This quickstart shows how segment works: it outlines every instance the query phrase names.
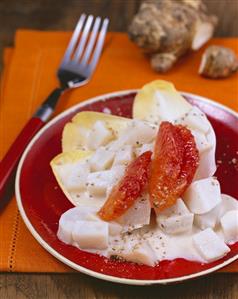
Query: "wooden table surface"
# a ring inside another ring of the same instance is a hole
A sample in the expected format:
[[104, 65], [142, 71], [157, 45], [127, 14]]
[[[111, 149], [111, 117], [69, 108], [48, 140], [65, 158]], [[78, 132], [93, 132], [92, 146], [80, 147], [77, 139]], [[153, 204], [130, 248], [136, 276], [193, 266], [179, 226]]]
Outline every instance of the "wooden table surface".
[[[222, 274], [218, 273], [192, 281], [181, 284], [169, 286], [151, 286], [143, 287], [119, 285], [95, 279], [82, 274], [30, 274], [0, 273], [0, 298], [6, 299], [11, 298], [53, 298], [112, 299], [121, 298], [125, 299], [138, 298], [170, 298], [185, 299], [212, 298], [233, 299], [238, 298], [238, 274]], [[13, 46], [14, 31], [18, 28], [31, 28], [43, 30], [72, 30], [79, 16], [82, 12], [91, 13], [95, 15], [110, 16], [110, 31], [126, 31], [128, 25], [132, 16], [138, 8], [140, 0], [43, 0], [34, 1], [28, 0], [0, 0], [0, 56], [1, 58], [3, 48], [7, 46]], [[238, 36], [238, 0], [206, 0], [209, 11], [219, 15], [219, 24], [216, 31], [216, 36]], [[0, 62], [0, 71], [2, 66]]]

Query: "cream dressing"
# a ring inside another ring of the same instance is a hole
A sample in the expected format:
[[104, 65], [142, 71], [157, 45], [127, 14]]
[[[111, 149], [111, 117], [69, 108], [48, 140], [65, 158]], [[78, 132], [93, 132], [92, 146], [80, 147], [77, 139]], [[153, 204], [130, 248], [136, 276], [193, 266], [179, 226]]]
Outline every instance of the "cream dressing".
[[[203, 231], [193, 224], [192, 229], [182, 233], [173, 234], [169, 234], [163, 231], [158, 225], [155, 220], [155, 215], [152, 214], [150, 224], [134, 230], [125, 232], [121, 223], [117, 222], [109, 222], [108, 245], [106, 249], [101, 249], [83, 248], [83, 250], [110, 258], [116, 256], [123, 259], [140, 263], [145, 263], [149, 265], [153, 265], [163, 260], [172, 260], [178, 258], [205, 263], [207, 262], [198, 251], [193, 241], [193, 236]], [[99, 209], [95, 206], [88, 206], [86, 207], [81, 204], [80, 205], [64, 213], [61, 217], [60, 228], [58, 232], [58, 237], [64, 242], [80, 248], [79, 244], [72, 239], [73, 223], [77, 217], [83, 220], [96, 221], [104, 222], [99, 218], [97, 217], [96, 212]], [[235, 199], [229, 196], [229, 202], [226, 195], [222, 195], [223, 199], [221, 205], [220, 210], [226, 211], [237, 209], [237, 203]], [[221, 241], [225, 241], [224, 233], [219, 222], [214, 229], [214, 231]], [[235, 242], [225, 242], [231, 244]], [[221, 211], [218, 215], [221, 216]]]
[[[84, 178], [84, 188], [76, 190], [70, 181], [66, 187], [64, 182], [68, 180], [69, 174], [73, 174], [72, 178], [73, 183], [77, 182], [79, 175], [77, 171], [79, 164], [59, 165], [57, 169], [61, 183], [65, 188], [76, 207], [64, 213], [60, 219], [58, 234], [59, 239], [66, 243], [86, 251], [98, 254], [109, 258], [115, 256], [130, 261], [149, 265], [153, 266], [160, 261], [165, 260], [172, 260], [178, 258], [182, 258], [203, 263], [208, 262], [197, 248], [193, 238], [197, 234], [202, 233], [204, 227], [210, 227], [207, 223], [207, 216], [211, 211], [205, 214], [196, 216], [186, 207], [187, 211], [182, 211], [182, 216], [186, 214], [191, 221], [180, 220], [181, 213], [175, 212], [165, 216], [173, 218], [170, 224], [179, 221], [181, 226], [184, 222], [189, 228], [182, 232], [173, 234], [167, 231], [157, 224], [155, 220], [155, 215], [150, 217], [151, 210], [148, 198], [148, 194], [144, 194], [142, 203], [139, 198], [136, 203], [121, 217], [116, 221], [109, 223], [102, 221], [96, 214], [98, 210], [102, 207], [108, 196], [113, 185], [115, 185], [123, 174], [123, 171], [116, 170], [115, 167], [125, 167], [129, 156], [137, 156], [148, 150], [153, 148], [156, 131], [143, 124], [133, 121], [128, 134], [128, 127], [123, 131], [117, 139], [107, 144], [107, 148], [114, 150], [116, 155], [126, 144], [128, 152], [126, 156], [123, 151], [117, 159], [123, 163], [118, 166], [112, 166], [101, 171], [101, 175], [111, 171], [111, 175], [105, 176], [103, 181], [97, 186], [98, 180], [94, 176], [95, 172], [87, 172], [84, 167], [80, 175], [88, 174]], [[212, 127], [206, 118], [201, 113], [200, 117], [208, 128], [204, 134], [204, 128], [202, 126], [200, 135], [203, 134], [207, 139], [210, 146], [200, 154], [200, 159], [206, 161], [206, 163], [201, 163], [196, 179], [211, 176], [215, 170], [214, 154], [216, 141]], [[219, 238], [224, 244], [225, 240], [224, 233], [219, 222], [221, 217], [229, 210], [238, 209], [234, 199], [223, 196], [220, 208], [216, 208], [217, 216], [211, 214], [214, 219], [215, 226], [212, 228]], [[186, 124], [186, 118], [183, 119], [184, 124], [188, 126], [191, 124], [202, 122], [196, 120], [197, 115], [192, 112], [186, 116], [191, 116], [190, 122]], [[90, 158], [85, 161], [96, 169], [100, 166], [96, 165], [94, 160]], [[93, 231], [92, 222], [97, 223], [98, 230]], [[96, 246], [86, 247], [87, 242]], [[128, 145], [134, 150], [131, 155]], [[199, 221], [193, 221], [193, 216], [195, 216]], [[80, 242], [85, 245], [82, 249], [80, 246]], [[87, 224], [90, 228], [87, 236]], [[103, 248], [98, 249], [99, 242]], [[220, 258], [223, 253], [214, 258]], [[91, 174], [91, 181], [87, 180]], [[91, 242], [95, 237], [95, 244]], [[82, 224], [84, 220], [85, 230]], [[220, 244], [217, 244], [215, 252]], [[212, 133], [212, 137], [207, 136]], [[81, 238], [84, 234], [84, 240]], [[108, 163], [112, 161], [105, 161]]]

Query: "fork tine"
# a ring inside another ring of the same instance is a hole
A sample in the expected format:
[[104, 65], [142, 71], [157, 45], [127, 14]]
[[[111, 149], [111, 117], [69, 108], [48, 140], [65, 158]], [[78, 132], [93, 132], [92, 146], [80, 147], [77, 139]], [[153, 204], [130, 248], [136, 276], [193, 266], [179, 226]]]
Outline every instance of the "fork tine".
[[85, 20], [86, 18], [86, 14], [82, 14], [76, 26], [71, 39], [67, 48], [65, 52], [65, 54], [63, 58], [62, 63], [64, 63], [68, 62], [76, 44], [82, 28]]
[[88, 36], [93, 20], [94, 17], [91, 15], [89, 15], [85, 24], [82, 35], [80, 39], [79, 45], [78, 46], [75, 52], [75, 55], [73, 59], [74, 61], [78, 61], [84, 49], [84, 47], [86, 43]]
[[99, 27], [101, 22], [101, 18], [99, 17], [97, 17], [94, 24], [91, 34], [90, 39], [88, 43], [84, 54], [82, 58], [81, 63], [82, 66], [86, 65], [87, 62], [91, 54], [93, 47], [95, 43]]
[[96, 45], [92, 59], [89, 65], [90, 71], [91, 72], [93, 71], [96, 66], [101, 53], [104, 42], [105, 36], [106, 36], [107, 28], [109, 23], [109, 19], [107, 18], [105, 19], [104, 19], [101, 30], [99, 34], [98, 40]]

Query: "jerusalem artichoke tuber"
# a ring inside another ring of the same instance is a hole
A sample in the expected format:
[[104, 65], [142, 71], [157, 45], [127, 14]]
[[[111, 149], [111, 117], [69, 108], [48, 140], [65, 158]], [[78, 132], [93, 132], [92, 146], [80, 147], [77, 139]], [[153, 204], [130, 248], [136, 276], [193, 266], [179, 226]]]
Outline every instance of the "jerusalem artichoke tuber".
[[138, 13], [133, 19], [129, 29], [129, 37], [142, 49], [151, 56], [151, 66], [157, 71], [164, 72], [170, 69], [180, 56], [184, 54], [190, 49], [197, 50], [206, 42], [210, 39], [213, 34], [213, 32], [218, 19], [214, 16], [209, 16], [206, 11], [206, 8], [202, 0], [145, 0], [141, 5]]
[[227, 77], [234, 72], [238, 70], [238, 60], [235, 54], [231, 49], [220, 46], [209, 46], [205, 51], [202, 57], [201, 63], [199, 69], [199, 74], [200, 74], [206, 77], [213, 78], [223, 78]]

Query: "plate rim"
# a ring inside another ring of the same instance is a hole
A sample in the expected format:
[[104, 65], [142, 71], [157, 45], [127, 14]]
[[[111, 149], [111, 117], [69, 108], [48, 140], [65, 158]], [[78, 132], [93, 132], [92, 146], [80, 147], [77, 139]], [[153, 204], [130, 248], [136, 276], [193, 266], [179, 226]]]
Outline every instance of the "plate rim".
[[[220, 264], [208, 269], [195, 273], [173, 278], [150, 280], [146, 280], [122, 278], [101, 273], [94, 271], [79, 265], [71, 261], [62, 255], [48, 244], [35, 229], [28, 218], [23, 207], [20, 190], [20, 184], [21, 170], [26, 157], [34, 144], [48, 128], [60, 119], [66, 116], [76, 110], [86, 105], [102, 100], [106, 100], [112, 97], [120, 97], [132, 93], [136, 93], [140, 89], [130, 89], [126, 90], [121, 90], [114, 92], [102, 94], [98, 96], [87, 99], [80, 103], [76, 104], [62, 112], [49, 121], [32, 139], [27, 146], [19, 162], [16, 174], [15, 185], [16, 200], [19, 211], [24, 222], [30, 232], [39, 244], [48, 252], [61, 262], [73, 269], [81, 273], [89, 275], [96, 278], [112, 282], [130, 285], [142, 285], [165, 284], [180, 282], [206, 275], [220, 269], [238, 259], [238, 254]], [[197, 99], [202, 102], [210, 104], [230, 113], [238, 119], [238, 113], [230, 108], [227, 107], [208, 98], [191, 93], [179, 91], [183, 95]]]

